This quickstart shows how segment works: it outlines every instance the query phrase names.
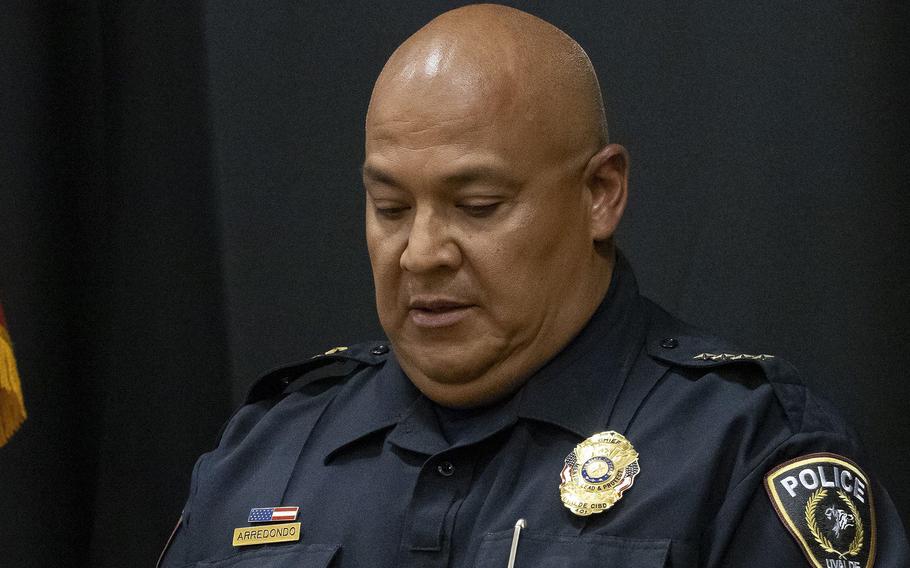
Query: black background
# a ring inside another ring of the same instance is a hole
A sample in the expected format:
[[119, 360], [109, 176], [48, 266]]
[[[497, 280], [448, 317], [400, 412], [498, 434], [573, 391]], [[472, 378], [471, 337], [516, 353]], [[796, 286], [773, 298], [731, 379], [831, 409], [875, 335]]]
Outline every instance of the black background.
[[[362, 230], [362, 124], [372, 82], [395, 46], [435, 15], [458, 2], [306, 2], [4, 2], [0, 19], [0, 288], [24, 383], [29, 420], [0, 454], [0, 563], [4, 566], [151, 566], [185, 499], [190, 471], [257, 372], [338, 345], [380, 336]], [[516, 2], [565, 30], [586, 48], [602, 80], [614, 140], [627, 145], [633, 157], [631, 202], [619, 239], [646, 292], [685, 319], [737, 340], [746, 351], [775, 353], [796, 363], [814, 389], [831, 399], [866, 441], [868, 466], [888, 486], [906, 521], [910, 518], [910, 399], [908, 222], [907, 33], [910, 15], [904, 3], [817, 1], [806, 2], [626, 3], [612, 2]]]

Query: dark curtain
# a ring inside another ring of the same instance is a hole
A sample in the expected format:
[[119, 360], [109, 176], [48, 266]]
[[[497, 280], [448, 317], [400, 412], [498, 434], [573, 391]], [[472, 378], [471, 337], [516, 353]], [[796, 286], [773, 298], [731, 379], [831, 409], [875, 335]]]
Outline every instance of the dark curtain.
[[[194, 458], [211, 447], [220, 427], [257, 373], [276, 364], [379, 335], [361, 226], [362, 200], [359, 178], [363, 117], [373, 80], [393, 48], [427, 20], [456, 3], [438, 2], [227, 2], [8, 2], [0, 10], [0, 103], [0, 292], [20, 366], [30, 418], [0, 454], [0, 566], [150, 566], [181, 510]], [[810, 386], [833, 401], [867, 444], [866, 463], [889, 488], [907, 522], [910, 518], [910, 384], [907, 380], [910, 290], [907, 116], [908, 10], [901, 2], [705, 3], [515, 2], [566, 30], [586, 48], [601, 76], [615, 141], [625, 144], [633, 156], [631, 204], [619, 238], [644, 291], [687, 320], [737, 340], [746, 351], [775, 353], [797, 363]]]
[[229, 412], [231, 391], [216, 194], [212, 158], [203, 9], [199, 4], [20, 3], [2, 8], [4, 124], [0, 198], [0, 295], [7, 312], [23, 382], [29, 419], [0, 454], [1, 566], [150, 566], [178, 516], [195, 456], [212, 444], [215, 433]]

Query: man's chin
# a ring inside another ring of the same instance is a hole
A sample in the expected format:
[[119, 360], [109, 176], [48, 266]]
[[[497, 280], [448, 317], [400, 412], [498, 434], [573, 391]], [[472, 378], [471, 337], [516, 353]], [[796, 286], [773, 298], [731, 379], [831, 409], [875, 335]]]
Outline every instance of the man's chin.
[[521, 386], [522, 381], [516, 381], [514, 376], [501, 376], [494, 371], [474, 376], [471, 380], [464, 380], [464, 375], [455, 380], [450, 377], [428, 376], [416, 371], [408, 375], [414, 385], [427, 397], [440, 405], [452, 408], [471, 408], [483, 406], [494, 403], [508, 396]]
[[470, 345], [457, 344], [453, 345], [425, 345], [421, 343], [396, 346], [396, 353], [402, 368], [414, 385], [430, 399], [442, 405], [452, 407], [469, 407], [482, 405], [492, 402], [505, 393], [510, 388], [499, 383], [503, 381], [495, 376], [500, 362], [496, 356], [498, 352], [491, 349], [472, 349]]
[[426, 371], [427, 376], [440, 377], [441, 382], [468, 382], [472, 376], [481, 374], [507, 356], [508, 347], [489, 332], [476, 318], [472, 317], [454, 326], [436, 329], [420, 329], [405, 324], [401, 332], [390, 337], [399, 357], [406, 359], [414, 366]]
[[435, 353], [429, 356], [422, 352], [414, 357], [403, 356], [399, 351], [399, 359], [403, 369], [411, 376], [421, 377], [426, 382], [453, 386], [469, 384], [484, 375], [489, 366], [477, 366], [475, 361], [466, 360], [461, 357], [445, 357]]

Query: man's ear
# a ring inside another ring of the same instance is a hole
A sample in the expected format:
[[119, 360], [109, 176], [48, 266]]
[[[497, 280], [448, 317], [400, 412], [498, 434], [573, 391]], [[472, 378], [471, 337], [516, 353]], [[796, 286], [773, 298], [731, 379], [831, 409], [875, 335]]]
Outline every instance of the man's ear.
[[612, 237], [623, 214], [627, 201], [627, 193], [629, 162], [629, 155], [625, 148], [618, 144], [608, 144], [589, 160], [584, 173], [585, 185], [591, 193], [591, 236], [593, 241], [604, 241]]

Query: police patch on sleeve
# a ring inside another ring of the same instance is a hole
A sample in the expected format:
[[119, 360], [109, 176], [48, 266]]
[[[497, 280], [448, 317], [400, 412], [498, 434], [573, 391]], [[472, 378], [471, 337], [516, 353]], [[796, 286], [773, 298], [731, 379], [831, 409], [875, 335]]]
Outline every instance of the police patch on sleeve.
[[875, 517], [871, 491], [867, 477], [858, 466], [846, 458], [835, 454], [818, 453], [802, 456], [777, 466], [765, 475], [765, 487], [776, 511], [783, 523], [796, 540], [812, 566], [819, 568], [872, 568], [875, 556]]

